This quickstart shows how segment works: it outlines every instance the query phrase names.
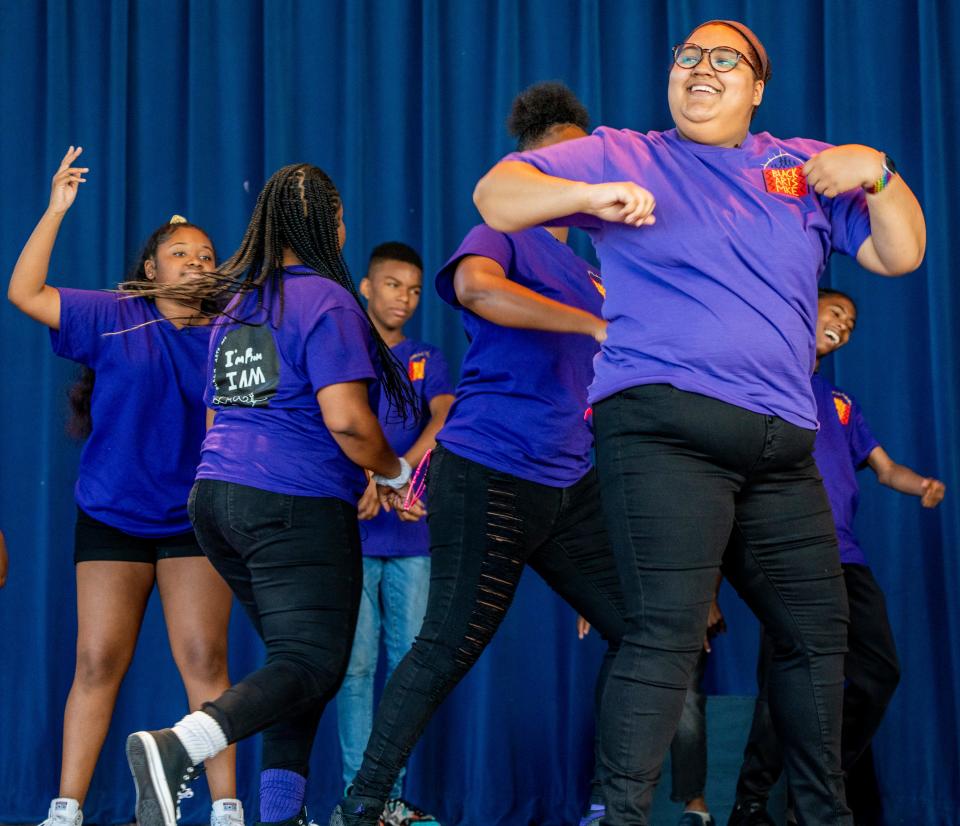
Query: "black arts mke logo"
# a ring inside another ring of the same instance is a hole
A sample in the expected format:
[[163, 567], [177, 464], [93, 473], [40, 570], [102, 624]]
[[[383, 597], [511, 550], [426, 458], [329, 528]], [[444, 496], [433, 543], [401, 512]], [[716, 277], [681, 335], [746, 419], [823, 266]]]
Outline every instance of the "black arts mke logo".
[[214, 395], [211, 403], [217, 406], [234, 406], [257, 407], [266, 406], [276, 393], [279, 380], [279, 361], [273, 335], [267, 325], [257, 326], [241, 326], [228, 332], [216, 348], [214, 370]]

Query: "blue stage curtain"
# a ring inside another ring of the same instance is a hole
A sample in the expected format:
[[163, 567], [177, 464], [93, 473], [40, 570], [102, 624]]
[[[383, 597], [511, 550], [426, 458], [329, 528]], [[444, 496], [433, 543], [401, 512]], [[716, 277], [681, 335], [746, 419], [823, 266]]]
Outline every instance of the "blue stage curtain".
[[[865, 274], [850, 261], [837, 261], [828, 278], [857, 297], [861, 314], [853, 343], [824, 368], [861, 401], [878, 437], [894, 458], [960, 485], [960, 306], [957, 186], [960, 96], [952, 35], [960, 29], [960, 6], [940, 0], [787, 0], [773, 4], [747, 0], [316, 0], [49, 0], [0, 2], [0, 156], [3, 160], [0, 251], [8, 271], [46, 203], [49, 180], [68, 144], [82, 144], [91, 173], [63, 227], [49, 283], [90, 288], [108, 287], [120, 280], [151, 228], [178, 212], [209, 229], [222, 255], [236, 247], [263, 180], [282, 164], [306, 160], [326, 168], [343, 191], [348, 232], [347, 258], [357, 278], [374, 243], [399, 238], [420, 247], [429, 271], [438, 268], [478, 217], [470, 198], [475, 181], [511, 146], [503, 124], [513, 95], [531, 82], [560, 78], [578, 91], [597, 123], [647, 130], [670, 127], [665, 95], [670, 47], [703, 19], [732, 16], [747, 21], [767, 44], [775, 71], [754, 127], [781, 135], [865, 143], [888, 151], [925, 205], [929, 234], [926, 262], [917, 274], [892, 281]], [[0, 823], [38, 821], [57, 790], [62, 711], [74, 664], [75, 604], [72, 564], [73, 482], [79, 447], [64, 436], [65, 390], [77, 368], [51, 355], [46, 332], [4, 302], [0, 307], [0, 354], [6, 390], [0, 399], [0, 520], [13, 556], [9, 584], [0, 593]], [[530, 575], [492, 648], [439, 712], [413, 758], [409, 792], [449, 824], [560, 824], [575, 821], [591, 762], [592, 686], [601, 648], [597, 640], [575, 641], [572, 613]], [[960, 613], [951, 607], [959, 586], [960, 511], [955, 494], [935, 513], [865, 478], [859, 533], [887, 596], [903, 663], [903, 681], [875, 744], [878, 768], [890, 822], [950, 822], [959, 808], [957, 768]], [[184, 696], [171, 660], [158, 606], [152, 604], [85, 809], [90, 823], [129, 822], [134, 799], [121, 748], [127, 731], [171, 723], [183, 712]], [[710, 670], [714, 691], [752, 692], [757, 628], [732, 593], [724, 593], [732, 632], [718, 643]], [[317, 740], [309, 802], [321, 821], [339, 793], [339, 752], [331, 707]], [[466, 344], [457, 318], [428, 288], [409, 332], [440, 345], [457, 365]], [[256, 666], [262, 652], [243, 615], [232, 623], [231, 668], [236, 679]], [[255, 819], [256, 746], [241, 748], [240, 790]], [[205, 793], [184, 808], [187, 823], [206, 820]], [[141, 438], [165, 423], [145, 420]]]

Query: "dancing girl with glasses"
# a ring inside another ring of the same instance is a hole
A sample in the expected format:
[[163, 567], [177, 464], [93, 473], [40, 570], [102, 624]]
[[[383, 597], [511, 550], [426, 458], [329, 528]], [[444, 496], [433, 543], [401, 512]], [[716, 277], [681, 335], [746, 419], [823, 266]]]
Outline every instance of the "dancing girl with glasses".
[[810, 379], [816, 355], [817, 282], [833, 250], [855, 257], [865, 270], [896, 276], [919, 267], [925, 249], [925, 223], [919, 204], [885, 152], [861, 145], [839, 146], [750, 132], [751, 119], [767, 91], [771, 63], [759, 38], [737, 21], [711, 21], [696, 27], [675, 51], [666, 91], [675, 128], [661, 133], [601, 128], [586, 138], [508, 157], [479, 181], [474, 198], [487, 224], [506, 233], [564, 220], [590, 232], [604, 269], [604, 318], [610, 322], [591, 387], [603, 503], [624, 586], [628, 627], [605, 690], [601, 723], [601, 762], [606, 773], [604, 826], [648, 824], [652, 797], [703, 640], [718, 570], [722, 571], [765, 625], [775, 648], [770, 678], [771, 709], [802, 824], [849, 826], [840, 761], [840, 729], [848, 607], [831, 511], [811, 454], [818, 420]]

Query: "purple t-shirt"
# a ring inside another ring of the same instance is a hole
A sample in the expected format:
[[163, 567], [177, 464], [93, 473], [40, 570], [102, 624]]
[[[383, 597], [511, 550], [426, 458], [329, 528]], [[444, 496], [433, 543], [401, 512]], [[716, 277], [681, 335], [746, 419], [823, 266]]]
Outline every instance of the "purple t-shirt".
[[[324, 424], [316, 395], [325, 386], [354, 381], [371, 382], [371, 405], [375, 410], [378, 399], [377, 356], [368, 320], [353, 296], [343, 287], [299, 265], [267, 279], [261, 302], [258, 292], [245, 293], [228, 308], [229, 317], [216, 324], [210, 343], [205, 401], [217, 414], [205, 440], [197, 478], [223, 480], [273, 492], [316, 497], [336, 497], [355, 505], [365, 487], [365, 472], [346, 457]], [[279, 301], [278, 285], [282, 279], [283, 301]]]
[[749, 134], [740, 148], [723, 148], [682, 140], [675, 131], [641, 133], [602, 127], [590, 136], [505, 158], [528, 162], [547, 174], [592, 183], [633, 180], [656, 197], [656, 225], [636, 228], [577, 214], [564, 220], [587, 229], [601, 260], [607, 296], [602, 313], [610, 324], [589, 396], [593, 403], [631, 386], [663, 382], [756, 412], [776, 415], [800, 427], [817, 427], [809, 378], [814, 367], [818, 280], [833, 249], [854, 256], [870, 232], [865, 196], [860, 189], [829, 200], [808, 189], [801, 168], [806, 160], [829, 145], [806, 139], [779, 140], [766, 133]]
[[[453, 393], [446, 360], [436, 347], [417, 340], [406, 339], [392, 348], [393, 353], [405, 367], [421, 406], [422, 414], [419, 421], [404, 422], [385, 397], [381, 397], [378, 415], [386, 437], [398, 456], [405, 454], [415, 442], [431, 418], [429, 404], [437, 396]], [[377, 557], [405, 557], [429, 554], [429, 533], [425, 519], [412, 523], [399, 521], [394, 512], [382, 512], [374, 519], [360, 523], [363, 555]]]
[[460, 310], [469, 342], [454, 403], [437, 441], [457, 455], [523, 479], [555, 487], [566, 487], [578, 481], [591, 468], [592, 433], [583, 418], [587, 407], [586, 390], [593, 376], [593, 359], [599, 346], [588, 336], [511, 328], [497, 325], [461, 307], [456, 298], [453, 281], [457, 263], [466, 255], [479, 255], [499, 263], [509, 279], [543, 296], [599, 315], [603, 287], [597, 272], [542, 227], [505, 235], [482, 225], [473, 228], [435, 279], [440, 297]]
[[165, 537], [192, 530], [186, 504], [199, 458], [205, 423], [203, 397], [210, 326], [177, 328], [160, 314], [152, 301], [139, 297], [121, 297], [117, 293], [59, 288], [61, 309], [59, 331], [50, 330], [54, 353], [92, 368], [96, 373], [91, 401], [92, 433], [83, 446], [75, 490], [76, 503], [90, 516], [124, 532], [141, 537]]
[[842, 563], [866, 565], [866, 559], [853, 531], [853, 524], [859, 501], [859, 489], [855, 474], [865, 465], [870, 452], [880, 445], [869, 429], [858, 403], [853, 397], [837, 388], [816, 372], [811, 380], [820, 426], [816, 437], [813, 455], [824, 482], [834, 518]]

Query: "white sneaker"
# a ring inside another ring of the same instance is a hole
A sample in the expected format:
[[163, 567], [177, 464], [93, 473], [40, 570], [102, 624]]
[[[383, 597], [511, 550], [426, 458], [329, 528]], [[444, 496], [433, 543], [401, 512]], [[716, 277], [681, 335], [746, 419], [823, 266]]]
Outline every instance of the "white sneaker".
[[236, 799], [221, 799], [214, 801], [211, 811], [210, 826], [244, 826], [244, 815], [241, 801]]
[[82, 826], [83, 820], [83, 814], [78, 800], [67, 798], [56, 798], [51, 801], [47, 819], [39, 826]]

